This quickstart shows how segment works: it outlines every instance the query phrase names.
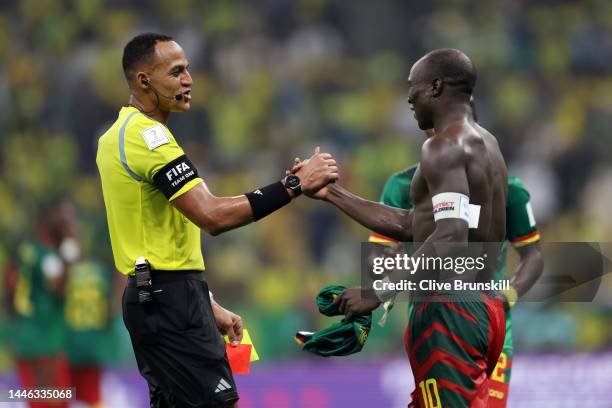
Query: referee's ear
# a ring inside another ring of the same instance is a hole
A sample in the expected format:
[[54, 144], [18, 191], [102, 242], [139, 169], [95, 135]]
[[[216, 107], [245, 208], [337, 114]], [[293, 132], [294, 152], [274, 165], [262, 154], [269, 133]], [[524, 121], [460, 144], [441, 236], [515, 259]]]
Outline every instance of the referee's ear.
[[135, 74], [134, 78], [135, 82], [136, 83], [132, 84], [133, 88], [137, 88], [141, 90], [146, 91], [149, 87], [149, 80], [148, 76], [145, 72], [141, 71], [140, 71]]

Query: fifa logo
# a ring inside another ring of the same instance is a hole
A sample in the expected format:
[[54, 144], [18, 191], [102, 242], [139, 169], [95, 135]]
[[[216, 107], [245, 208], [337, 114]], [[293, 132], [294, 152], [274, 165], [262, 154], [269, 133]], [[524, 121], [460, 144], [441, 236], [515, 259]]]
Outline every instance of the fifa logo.
[[166, 174], [167, 177], [169, 181], [172, 181], [173, 177], [176, 177], [182, 174], [186, 171], [190, 170], [190, 167], [185, 163], [183, 162], [178, 164], [169, 171]]

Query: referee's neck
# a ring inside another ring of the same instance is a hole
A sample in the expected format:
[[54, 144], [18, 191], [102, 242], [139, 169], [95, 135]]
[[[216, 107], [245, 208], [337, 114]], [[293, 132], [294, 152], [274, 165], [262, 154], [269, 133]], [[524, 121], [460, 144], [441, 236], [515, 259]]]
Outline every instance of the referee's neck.
[[161, 111], [158, 104], [145, 100], [143, 103], [135, 94], [130, 94], [127, 106], [130, 106], [135, 108], [145, 115], [157, 121], [167, 125], [171, 111]]

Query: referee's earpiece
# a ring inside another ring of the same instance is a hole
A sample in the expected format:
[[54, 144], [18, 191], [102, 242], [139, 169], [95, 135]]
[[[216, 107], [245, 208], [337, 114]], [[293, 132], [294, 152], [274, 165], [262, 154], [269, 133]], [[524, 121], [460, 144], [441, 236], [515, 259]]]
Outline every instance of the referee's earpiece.
[[160, 96], [166, 99], [172, 100], [179, 101], [183, 99], [183, 95], [180, 93], [173, 96], [167, 96], [160, 93], [159, 93], [153, 85], [148, 78], [144, 77], [141, 81], [141, 83], [147, 87], [159, 98]]

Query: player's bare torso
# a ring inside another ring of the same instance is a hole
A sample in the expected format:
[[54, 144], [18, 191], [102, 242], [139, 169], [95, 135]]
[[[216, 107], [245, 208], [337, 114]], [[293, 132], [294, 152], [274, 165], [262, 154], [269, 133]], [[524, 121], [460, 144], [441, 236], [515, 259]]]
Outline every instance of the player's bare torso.
[[[488, 131], [472, 121], [465, 120], [451, 126], [443, 132], [428, 139], [424, 144], [431, 143], [433, 138], [448, 138], [448, 143], [453, 143], [463, 150], [464, 162], [469, 190], [470, 204], [481, 205], [478, 227], [469, 230], [468, 241], [473, 242], [500, 242], [504, 240], [505, 234], [505, 206], [507, 190], [507, 173], [506, 166], [496, 139]], [[432, 207], [432, 196], [419, 166], [414, 175], [411, 192], [414, 201], [413, 230], [414, 242], [423, 242], [435, 231], [435, 224]], [[421, 156], [421, 163], [429, 158]], [[424, 153], [429, 149], [423, 149]]]

